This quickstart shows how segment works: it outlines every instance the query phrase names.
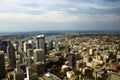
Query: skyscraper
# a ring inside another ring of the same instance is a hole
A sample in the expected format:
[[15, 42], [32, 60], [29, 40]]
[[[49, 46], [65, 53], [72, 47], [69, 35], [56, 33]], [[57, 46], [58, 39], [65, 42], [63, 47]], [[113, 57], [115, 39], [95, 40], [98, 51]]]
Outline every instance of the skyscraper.
[[38, 35], [36, 38], [36, 49], [41, 49], [45, 50], [45, 36], [43, 35]]
[[2, 49], [4, 52], [5, 54], [7, 51], [7, 44], [8, 46], [7, 41], [2, 41], [1, 44]]
[[0, 39], [0, 50], [2, 50], [2, 41]]
[[5, 68], [5, 63], [4, 56], [4, 52], [2, 51], [0, 51], [0, 80], [5, 77], [5, 71], [6, 73]]
[[[33, 56], [38, 55], [40, 55], [40, 57], [37, 56], [37, 59], [36, 60], [44, 62], [45, 60], [45, 55], [46, 51], [45, 46], [45, 36], [43, 35], [39, 35], [37, 36], [36, 37], [36, 48], [35, 53], [37, 53]], [[41, 54], [39, 54], [39, 53], [40, 53]]]
[[34, 54], [34, 63], [39, 62], [43, 62], [43, 64], [45, 60], [44, 57], [45, 57], [44, 54], [44, 50], [42, 49], [35, 49], [34, 52], [33, 56]]
[[53, 40], [50, 40], [49, 46], [50, 44], [50, 50], [54, 49], [53, 48]]
[[15, 69], [16, 66], [16, 63], [15, 50], [14, 46], [10, 43], [9, 42], [7, 49], [8, 56], [9, 58], [9, 63], [11, 67], [12, 65]]
[[68, 56], [68, 65], [72, 68], [74, 68], [75, 64], [75, 54], [69, 53]]

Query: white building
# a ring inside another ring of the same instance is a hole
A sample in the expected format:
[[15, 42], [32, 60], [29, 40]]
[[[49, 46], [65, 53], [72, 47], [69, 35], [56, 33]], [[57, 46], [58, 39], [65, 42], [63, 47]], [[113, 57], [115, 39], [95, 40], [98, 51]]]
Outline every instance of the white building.
[[23, 52], [27, 52], [27, 42], [24, 42], [23, 46], [24, 46], [23, 50], [25, 51]]
[[86, 66], [92, 67], [92, 63], [88, 62], [86, 62]]
[[66, 65], [62, 65], [61, 70], [61, 72], [67, 72], [69, 70], [69, 66]]
[[73, 71], [69, 71], [65, 74], [67, 74], [67, 78], [69, 78], [69, 79], [73, 77], [75, 77], [75, 73]]
[[91, 54], [93, 54], [93, 49], [91, 47], [89, 50], [89, 54], [93, 55]]
[[118, 52], [117, 55], [117, 59], [120, 59], [120, 52]]

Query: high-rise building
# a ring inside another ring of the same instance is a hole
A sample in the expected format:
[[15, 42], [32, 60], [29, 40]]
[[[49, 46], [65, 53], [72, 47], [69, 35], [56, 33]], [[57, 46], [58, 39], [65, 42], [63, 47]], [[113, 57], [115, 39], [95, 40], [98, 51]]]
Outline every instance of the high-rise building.
[[72, 68], [74, 68], [75, 64], [75, 54], [69, 53], [68, 56], [68, 65]]
[[18, 51], [19, 47], [19, 42], [16, 42], [12, 45], [14, 46], [16, 51]]
[[27, 52], [27, 42], [24, 42], [23, 46], [24, 45], [23, 51], [24, 49], [24, 52]]
[[15, 69], [16, 66], [16, 63], [15, 50], [14, 46], [10, 43], [9, 42], [7, 49], [8, 56], [9, 58], [9, 63], [11, 67], [12, 65]]
[[25, 42], [24, 45], [24, 52], [28, 53], [27, 52], [27, 49], [32, 49], [32, 44], [30, 43]]
[[36, 49], [41, 49], [45, 50], [45, 36], [43, 35], [39, 35], [37, 36], [36, 37]]
[[53, 48], [53, 40], [50, 40], [49, 46], [50, 44], [50, 50], [54, 49]]
[[34, 63], [41, 62], [43, 62], [44, 64], [45, 59], [44, 50], [42, 49], [35, 49], [34, 52], [33, 56], [34, 58]]
[[7, 51], [7, 47], [8, 43], [7, 45], [8, 42], [6, 41], [2, 41], [1, 44], [2, 49], [4, 52], [5, 54]]
[[4, 52], [2, 51], [0, 51], [0, 80], [5, 77], [6, 72], [5, 69], [5, 63], [4, 56]]
[[2, 50], [2, 40], [0, 40], [0, 50]]
[[27, 55], [26, 62], [27, 66], [29, 66], [33, 64], [34, 63], [33, 56], [33, 49], [27, 49]]
[[19, 50], [24, 51], [24, 41], [21, 41], [19, 46]]

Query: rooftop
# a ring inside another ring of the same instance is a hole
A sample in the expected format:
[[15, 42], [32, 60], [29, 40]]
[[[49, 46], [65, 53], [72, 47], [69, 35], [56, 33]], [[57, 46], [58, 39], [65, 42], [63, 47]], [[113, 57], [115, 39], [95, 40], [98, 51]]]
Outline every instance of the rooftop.
[[42, 35], [35, 36], [38, 38], [43, 37], [44, 37], [43, 33]]

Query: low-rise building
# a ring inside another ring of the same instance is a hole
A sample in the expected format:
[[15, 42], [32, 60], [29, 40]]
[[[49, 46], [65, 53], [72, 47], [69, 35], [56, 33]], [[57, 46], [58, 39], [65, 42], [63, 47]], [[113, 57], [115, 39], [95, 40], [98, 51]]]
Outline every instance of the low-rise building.
[[61, 70], [61, 72], [66, 72], [70, 70], [69, 66], [65, 65], [62, 65]]
[[73, 71], [70, 71], [66, 72], [66, 74], [68, 79], [69, 79], [73, 77], [75, 77], [75, 73]]

